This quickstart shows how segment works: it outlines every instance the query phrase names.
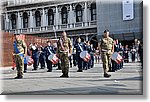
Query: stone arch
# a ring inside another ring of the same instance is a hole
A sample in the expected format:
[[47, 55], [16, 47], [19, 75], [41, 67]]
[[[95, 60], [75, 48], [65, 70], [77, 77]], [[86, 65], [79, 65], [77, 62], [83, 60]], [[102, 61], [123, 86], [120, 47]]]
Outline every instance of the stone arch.
[[92, 43], [95, 50], [98, 46], [98, 40], [97, 35], [94, 35], [89, 38], [90, 43], [91, 45]]

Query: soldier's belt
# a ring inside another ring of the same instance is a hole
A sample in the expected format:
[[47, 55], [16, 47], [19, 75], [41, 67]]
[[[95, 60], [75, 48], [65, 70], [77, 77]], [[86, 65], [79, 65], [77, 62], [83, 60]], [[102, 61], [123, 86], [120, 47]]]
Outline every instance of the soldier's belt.
[[15, 55], [20, 55], [25, 53], [16, 53], [18, 54], [14, 53], [12, 54]]
[[18, 55], [22, 57], [24, 57], [24, 53], [19, 53], [15, 54], [14, 52], [13, 56], [17, 56], [15, 55], [19, 56]]
[[65, 53], [69, 52], [67, 51], [69, 50], [65, 51], [60, 50], [60, 52]]
[[103, 52], [107, 52], [111, 50], [111, 49], [106, 50], [104, 49], [100, 50]]

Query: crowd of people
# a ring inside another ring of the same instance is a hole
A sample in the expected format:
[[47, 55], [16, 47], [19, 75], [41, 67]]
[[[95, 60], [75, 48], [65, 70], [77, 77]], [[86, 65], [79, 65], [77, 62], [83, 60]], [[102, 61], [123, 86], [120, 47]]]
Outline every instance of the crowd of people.
[[[27, 60], [25, 56], [31, 56], [34, 62], [33, 65], [33, 69], [31, 70], [38, 70], [38, 69], [40, 65], [40, 69], [44, 69], [47, 68], [47, 72], [52, 72], [54, 67], [58, 66], [57, 70], [62, 70], [62, 75], [59, 77], [69, 77], [68, 75], [69, 71], [69, 67], [77, 66], [77, 72], [83, 72], [83, 70], [87, 70], [93, 68], [95, 63], [96, 64], [100, 64], [102, 60], [103, 64], [104, 74], [104, 77], [108, 77], [112, 76], [107, 72], [114, 72], [122, 68], [123, 68], [123, 62], [128, 63], [129, 61], [129, 57], [131, 54], [132, 58], [132, 62], [135, 62], [136, 57], [138, 58], [137, 59], [141, 61], [143, 66], [143, 46], [142, 42], [138, 42], [137, 44], [133, 44], [130, 48], [128, 45], [122, 46], [121, 41], [120, 43], [118, 39], [114, 40], [113, 39], [109, 37], [109, 30], [105, 30], [104, 33], [104, 37], [100, 42], [98, 47], [94, 48], [92, 44], [90, 44], [90, 41], [82, 42], [80, 37], [77, 38], [76, 43], [72, 44], [71, 40], [68, 38], [66, 32], [62, 32], [62, 37], [58, 40], [57, 45], [57, 47], [53, 45], [50, 41], [47, 41], [47, 45], [45, 46], [40, 45], [37, 43], [29, 44], [27, 48], [26, 44], [18, 38], [17, 35], [15, 36], [16, 40], [14, 42], [14, 53], [17, 70], [17, 79], [23, 78], [23, 73], [27, 73]], [[111, 59], [111, 54], [112, 56], [113, 52], [116, 52], [121, 55], [124, 60], [120, 63], [118, 63]], [[49, 59], [50, 54], [56, 54], [56, 55], [59, 59], [57, 64], [53, 64]], [[85, 61], [81, 56], [81, 52], [85, 51], [86, 50], [84, 58], [85, 57], [86, 59], [87, 55], [91, 55]]]

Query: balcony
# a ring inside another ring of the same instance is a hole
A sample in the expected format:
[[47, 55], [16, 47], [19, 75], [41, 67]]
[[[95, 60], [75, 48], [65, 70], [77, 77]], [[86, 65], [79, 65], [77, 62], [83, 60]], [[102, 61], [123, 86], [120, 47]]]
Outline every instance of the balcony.
[[8, 32], [13, 33], [18, 33], [16, 34], [20, 33], [27, 34], [32, 34], [33, 32], [36, 33], [41, 33], [46, 31], [49, 32], [59, 31], [68, 30], [74, 30], [81, 29], [92, 28], [96, 28], [97, 26], [96, 21], [93, 21], [89, 22], [79, 22], [71, 24], [66, 24], [56, 25], [52, 25], [40, 27], [29, 28], [15, 29], [8, 30]]

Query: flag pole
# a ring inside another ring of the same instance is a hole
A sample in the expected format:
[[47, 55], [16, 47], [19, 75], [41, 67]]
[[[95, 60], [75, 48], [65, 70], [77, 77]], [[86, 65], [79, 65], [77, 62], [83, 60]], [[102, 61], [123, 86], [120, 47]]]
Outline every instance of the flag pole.
[[57, 36], [55, 27], [53, 25], [54, 35], [55, 33], [55, 37], [57, 40]]

